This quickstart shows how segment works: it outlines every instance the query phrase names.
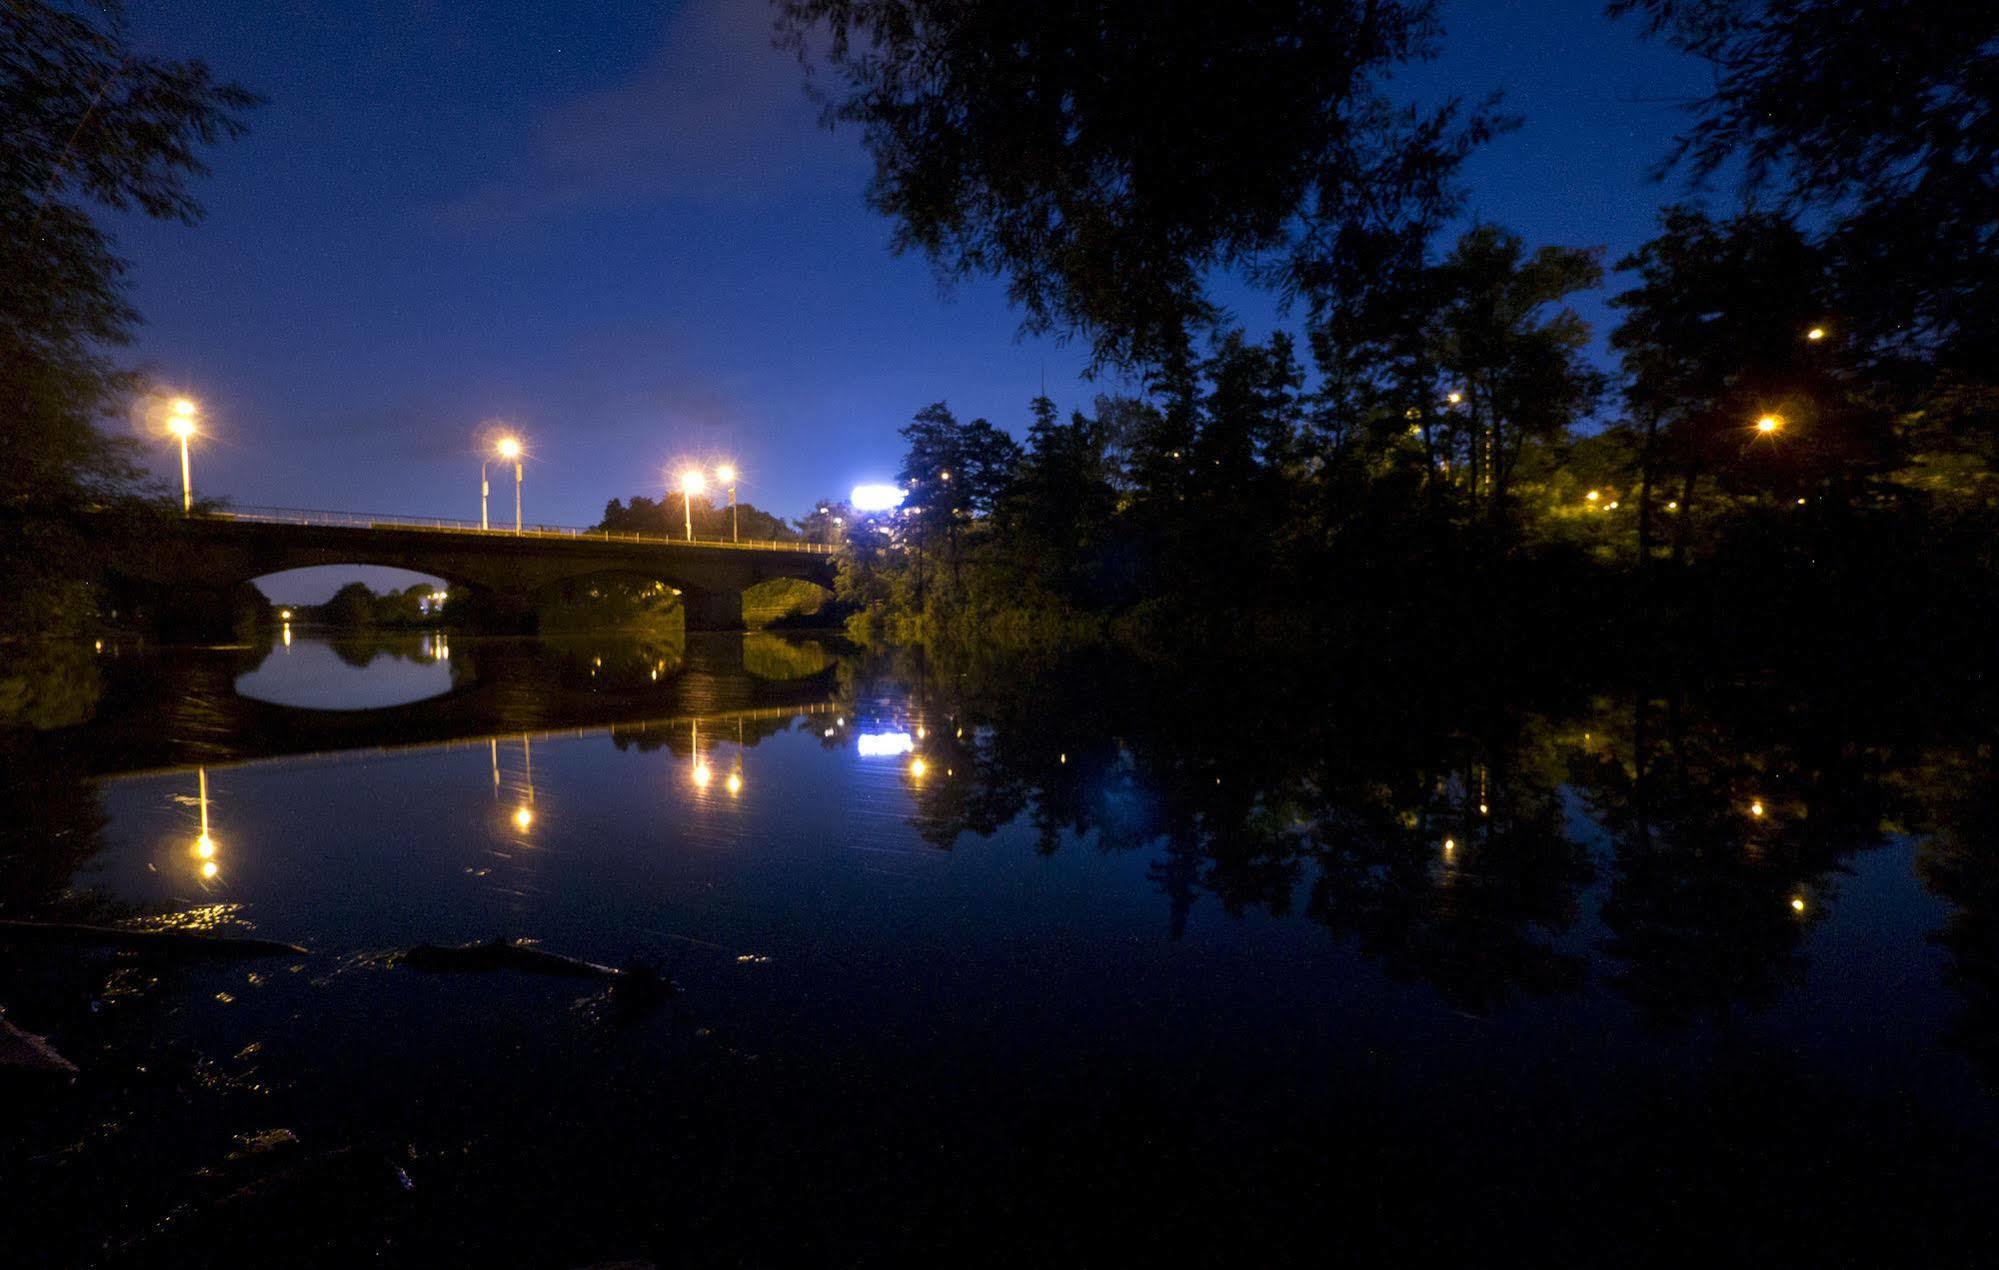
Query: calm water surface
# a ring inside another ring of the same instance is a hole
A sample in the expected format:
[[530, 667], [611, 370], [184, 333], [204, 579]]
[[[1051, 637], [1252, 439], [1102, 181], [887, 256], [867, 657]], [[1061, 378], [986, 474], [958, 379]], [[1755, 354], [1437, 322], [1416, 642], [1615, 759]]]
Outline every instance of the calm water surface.
[[[1743, 681], [1484, 692], [1264, 660], [1253, 674], [1100, 655], [1061, 664], [942, 664], [765, 636], [560, 644], [434, 637], [370, 647], [299, 634], [266, 650], [109, 650], [94, 721], [11, 753], [4, 915], [248, 934], [304, 945], [307, 957], [207, 962], [26, 946], [7, 951], [0, 1005], [83, 1069], [71, 1086], [7, 1085], [0, 1184], [27, 1260], [116, 1264], [519, 1263], [1002, 1260], [1301, 1262], [1433, 1255], [1574, 1262], [1977, 1262], [1993, 1221], [1999, 886], [1991, 729], [1973, 701], [1926, 709], [1857, 687]], [[609, 965], [663, 967], [680, 994], [647, 1010], [575, 981], [513, 972], [426, 974], [399, 964], [398, 950], [500, 936]]]

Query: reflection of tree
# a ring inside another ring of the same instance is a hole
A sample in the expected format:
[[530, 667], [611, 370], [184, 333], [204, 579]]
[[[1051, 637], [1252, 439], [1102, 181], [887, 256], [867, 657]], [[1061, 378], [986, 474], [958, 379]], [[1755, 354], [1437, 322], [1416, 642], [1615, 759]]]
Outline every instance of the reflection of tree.
[[790, 640], [767, 634], [753, 632], [743, 636], [742, 655], [744, 669], [751, 675], [762, 679], [777, 680], [798, 679], [821, 673], [833, 664], [834, 659], [822, 644], [808, 640]]
[[1964, 996], [1964, 1007], [1952, 1037], [1972, 1058], [1988, 1083], [1999, 1087], [1999, 750], [1989, 744], [1959, 752], [1930, 752], [1904, 769], [1900, 776], [1917, 808], [1917, 824], [1928, 832], [1916, 864], [1926, 886], [1954, 906], [1945, 926], [1932, 937], [1949, 955], [1946, 978]]
[[[1067, 837], [1092, 839], [1100, 850], [1158, 849], [1148, 876], [1167, 898], [1171, 930], [1181, 934], [1200, 895], [1210, 895], [1227, 914], [1288, 913], [1307, 879], [1306, 913], [1402, 972], [1429, 979], [1466, 1004], [1487, 1005], [1516, 983], [1547, 991], [1577, 983], [1581, 965], [1548, 945], [1548, 937], [1572, 924], [1591, 869], [1581, 847], [1564, 838], [1553, 767], [1514, 777], [1512, 748], [1475, 769], [1453, 753], [1462, 746], [1448, 729], [1383, 702], [1343, 702], [1334, 710], [1297, 711], [1312, 664], [1252, 677], [1183, 673], [1168, 694], [1143, 669], [1104, 655], [1031, 665], [902, 665], [953, 721], [923, 747], [929, 773], [912, 784], [916, 826], [927, 841], [946, 848], [965, 832], [988, 834], [1025, 814], [1041, 851], [1055, 851]], [[1496, 814], [1476, 814], [1480, 800]]]
[[[1101, 653], [1035, 661], [985, 661], [930, 652], [894, 656], [875, 670], [906, 682], [922, 716], [947, 722], [919, 745], [926, 774], [908, 780], [917, 832], [938, 848], [1023, 820], [1041, 852], [1081, 839], [1102, 850], [1146, 849], [1176, 937], [1205, 895], [1227, 913], [1302, 911], [1395, 973], [1430, 982], [1462, 1009], [1485, 1010], [1515, 991], [1560, 992], [1584, 983], [1592, 951], [1563, 940], [1580, 922], [1585, 891], [1602, 880], [1600, 957], [1609, 983], [1657, 1021], [1673, 1024], [1771, 1000], [1799, 974], [1802, 936], [1837, 901], [1836, 875], [1852, 855], [1879, 845], [1916, 799], [1891, 787], [1899, 713], [1889, 704], [1826, 691], [1816, 672], [1691, 698], [1638, 693], [1576, 705], [1519, 687], [1431, 700], [1402, 678], [1353, 674], [1330, 689], [1314, 658], [1269, 658], [1254, 675], [1210, 672], [1182, 660], [1161, 692], [1158, 670]], [[1999, 938], [1962, 917], [1951, 932], [1969, 982], [1990, 984], [1999, 1004]], [[1978, 874], [1939, 854], [1936, 875], [1982, 898]], [[1551, 701], [1544, 714], [1521, 710], [1521, 696]]]
[[[716, 747], [753, 748], [769, 737], [792, 732], [798, 716], [787, 715], [747, 716], [720, 715], [699, 721], [699, 739], [702, 755], [711, 754]], [[695, 727], [689, 720], [613, 726], [610, 730], [611, 741], [619, 750], [647, 753], [663, 750], [676, 757], [692, 758]]]
[[0, 668], [0, 728], [22, 726], [38, 730], [72, 726], [91, 718], [104, 687], [89, 643], [76, 640], [41, 640], [5, 645], [4, 668]]
[[1851, 719], [1824, 719], [1788, 705], [1783, 695], [1739, 689], [1716, 696], [1729, 704], [1727, 712], [1694, 710], [1678, 693], [1660, 703], [1641, 693], [1632, 704], [1593, 713], [1571, 739], [1571, 777], [1613, 846], [1614, 866], [1602, 917], [1610, 932], [1603, 947], [1619, 964], [1612, 981], [1653, 1017], [1672, 1023], [1770, 1001], [1803, 970], [1797, 949], [1803, 933], [1833, 901], [1829, 876], [1849, 854], [1881, 844], [1888, 812], [1873, 753], [1854, 739]]
[[1576, 922], [1579, 894], [1595, 873], [1584, 849], [1565, 835], [1559, 787], [1543, 759], [1551, 735], [1546, 726], [1536, 723], [1479, 743], [1447, 740], [1435, 758], [1412, 763], [1409, 756], [1388, 754], [1375, 761], [1354, 753], [1323, 784], [1329, 793], [1314, 846], [1319, 872], [1307, 910], [1316, 920], [1356, 938], [1360, 947], [1392, 971], [1430, 981], [1463, 1009], [1488, 1009], [1515, 987], [1542, 994], [1580, 985], [1583, 962], [1549, 943]]
[[101, 848], [105, 818], [95, 788], [73, 757], [0, 733], [0, 831], [0, 915], [15, 918], [40, 915], [68, 893], [78, 867]]

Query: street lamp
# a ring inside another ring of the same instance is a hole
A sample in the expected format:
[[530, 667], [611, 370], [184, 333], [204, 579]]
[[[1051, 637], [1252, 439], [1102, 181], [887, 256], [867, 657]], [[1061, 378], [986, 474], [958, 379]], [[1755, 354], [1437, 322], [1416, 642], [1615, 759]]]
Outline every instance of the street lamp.
[[183, 490], [183, 515], [191, 514], [192, 497], [189, 440], [196, 433], [198, 408], [192, 400], [181, 396], [173, 400], [169, 408], [171, 416], [168, 426], [170, 432], [179, 439]]
[[705, 478], [699, 470], [689, 469], [681, 474], [681, 490], [683, 495], [684, 520], [686, 540], [693, 541], [691, 515], [691, 498], [705, 489]]
[[523, 448], [519, 440], [513, 437], [504, 437], [498, 442], [497, 449], [501, 458], [513, 462], [516, 480], [516, 495], [515, 502], [517, 535], [522, 531], [522, 518]]
[[739, 528], [736, 504], [736, 491], [737, 471], [731, 464], [723, 464], [716, 469], [717, 480], [728, 487], [731, 516], [731, 542], [739, 541]]
[[1784, 424], [1782, 417], [1774, 414], [1765, 414], [1756, 420], [1755, 427], [1760, 434], [1767, 435], [1772, 435], [1780, 431]]
[[[516, 533], [521, 531], [521, 495], [523, 446], [517, 438], [504, 435], [495, 442], [494, 450], [498, 458], [514, 462], [516, 478]], [[488, 477], [488, 465], [491, 456], [481, 456], [481, 530], [489, 529], [488, 504], [490, 489]]]

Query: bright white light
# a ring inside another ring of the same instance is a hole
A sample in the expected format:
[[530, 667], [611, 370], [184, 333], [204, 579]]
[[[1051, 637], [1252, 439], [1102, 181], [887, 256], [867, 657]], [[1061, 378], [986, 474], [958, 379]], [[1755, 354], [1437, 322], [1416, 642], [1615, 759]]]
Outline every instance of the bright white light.
[[850, 501], [855, 508], [865, 511], [877, 511], [891, 509], [901, 504], [905, 497], [905, 491], [893, 484], [863, 484], [853, 488], [850, 495]]
[[893, 733], [861, 734], [857, 737], [858, 753], [863, 757], [897, 756], [908, 753], [914, 748], [913, 738], [906, 732]]

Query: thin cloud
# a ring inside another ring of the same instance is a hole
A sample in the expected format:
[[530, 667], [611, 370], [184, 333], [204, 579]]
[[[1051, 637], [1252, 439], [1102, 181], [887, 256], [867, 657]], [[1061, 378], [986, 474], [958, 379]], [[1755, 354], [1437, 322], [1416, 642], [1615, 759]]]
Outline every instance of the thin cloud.
[[771, 46], [770, 10], [766, 0], [695, 0], [678, 11], [666, 29], [661, 47], [644, 68], [628, 80], [554, 106], [536, 123], [514, 170], [488, 180], [437, 209], [444, 225], [465, 232], [489, 231], [574, 212], [669, 201], [734, 203], [769, 198], [802, 181], [858, 167], [858, 148], [821, 130], [793, 57]]

